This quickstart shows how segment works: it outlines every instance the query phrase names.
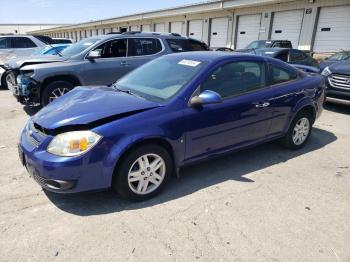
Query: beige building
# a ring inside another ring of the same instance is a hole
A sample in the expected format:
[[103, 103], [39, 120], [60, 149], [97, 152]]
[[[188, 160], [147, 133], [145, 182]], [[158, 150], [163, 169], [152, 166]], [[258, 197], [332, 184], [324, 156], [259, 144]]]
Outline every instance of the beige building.
[[35, 33], [45, 34], [54, 37], [67, 37], [77, 41], [88, 37], [111, 32], [139, 31], [173, 32], [199, 39], [204, 41], [212, 47], [220, 47], [243, 48], [252, 41], [256, 40], [277, 39], [290, 40], [295, 48], [313, 51], [317, 53], [324, 53], [337, 51], [343, 49], [350, 49], [350, 0], [238, 0], [225, 0], [221, 1], [213, 1], [142, 13], [91, 22], [35, 31]]
[[66, 25], [60, 24], [0, 24], [0, 35], [13, 34], [27, 34], [28, 32], [40, 30], [44, 30], [56, 27], [64, 26]]

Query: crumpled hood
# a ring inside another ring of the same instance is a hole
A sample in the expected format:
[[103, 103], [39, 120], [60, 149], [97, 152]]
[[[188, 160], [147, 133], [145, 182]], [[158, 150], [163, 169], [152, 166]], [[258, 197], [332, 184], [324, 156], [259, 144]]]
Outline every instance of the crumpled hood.
[[62, 97], [52, 102], [37, 113], [33, 118], [34, 123], [38, 124], [43, 128], [47, 130], [63, 129], [66, 127], [83, 126], [98, 122], [102, 123], [111, 121], [160, 106], [158, 103], [152, 102], [138, 97], [114, 90], [112, 87], [100, 86], [102, 87], [77, 87]]
[[329, 68], [332, 73], [341, 74], [350, 75], [350, 60], [346, 60], [338, 62], [337, 62], [329, 66]]
[[6, 68], [11, 69], [17, 69], [22, 67], [26, 65], [37, 64], [45, 63], [60, 62], [65, 61], [69, 58], [65, 57], [61, 57], [54, 55], [42, 55], [40, 56], [30, 56], [11, 59], [7, 61], [6, 60], [5, 66]]

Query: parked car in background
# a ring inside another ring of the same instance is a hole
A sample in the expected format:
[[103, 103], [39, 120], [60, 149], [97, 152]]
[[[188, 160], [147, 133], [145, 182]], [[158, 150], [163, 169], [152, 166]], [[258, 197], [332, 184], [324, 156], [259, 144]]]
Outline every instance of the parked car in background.
[[334, 63], [345, 60], [350, 60], [350, 50], [346, 51], [347, 50], [343, 50], [341, 51], [336, 53], [331, 56], [320, 62], [320, 68], [322, 71], [325, 67], [329, 66]]
[[211, 48], [212, 51], [218, 51], [229, 52], [233, 52], [234, 50], [230, 48], [224, 47], [218, 47], [216, 48]]
[[328, 66], [322, 71], [322, 75], [326, 78], [327, 87], [326, 93], [327, 101], [344, 104], [350, 105], [350, 60], [339, 61]]
[[273, 140], [278, 139], [289, 149], [300, 149], [305, 145], [311, 133], [312, 127], [321, 112], [324, 99], [324, 78], [320, 75], [308, 75], [281, 61], [265, 57], [219, 52], [192, 52], [164, 56], [142, 66], [121, 79], [111, 86], [92, 87], [79, 87], [45, 107], [29, 120], [21, 134], [19, 152], [22, 163], [40, 185], [48, 190], [59, 193], [71, 193], [104, 189], [113, 187], [122, 197], [133, 200], [145, 200], [157, 194], [181, 167], [225, 153]]
[[53, 40], [50, 37], [38, 35], [4, 35], [0, 37], [0, 83], [1, 87], [6, 88], [6, 77], [4, 73], [5, 72], [4, 63], [8, 60], [17, 57], [22, 57], [29, 56], [35, 52], [44, 48], [49, 44], [53, 44]]
[[234, 51], [238, 52], [251, 53], [255, 53], [255, 50], [263, 49], [268, 48], [293, 48], [292, 45], [291, 41], [287, 40], [256, 40], [247, 45], [246, 48], [242, 49], [237, 49]]
[[60, 56], [62, 51], [72, 44], [54, 44], [52, 45], [46, 46], [44, 49], [40, 50], [37, 51], [32, 54], [32, 56], [45, 55], [58, 55]]
[[69, 47], [62, 52], [62, 57], [54, 59], [46, 58], [42, 61], [51, 62], [42, 64], [38, 58], [37, 64], [30, 63], [29, 65], [7, 64], [8, 71], [10, 69], [11, 80], [8, 84], [20, 102], [26, 104], [39, 104], [44, 106], [51, 102], [55, 99], [71, 90], [76, 86], [85, 85], [109, 85], [113, 83], [118, 79], [134, 69], [160, 56], [171, 53], [190, 51], [201, 51], [210, 49], [205, 43], [197, 40], [172, 34], [150, 33], [135, 33], [133, 32], [116, 35], [103, 35], [85, 39]]
[[262, 48], [264, 49], [259, 49], [254, 52], [257, 55], [259, 55], [271, 57], [278, 59], [290, 64], [297, 65], [301, 65], [305, 67], [299, 67], [302, 69], [304, 68], [304, 71], [319, 72], [319, 65], [317, 61], [309, 55], [304, 52], [304, 51], [296, 49], [284, 48]]
[[53, 41], [57, 44], [71, 44], [73, 43], [71, 39], [65, 38], [53, 38]]

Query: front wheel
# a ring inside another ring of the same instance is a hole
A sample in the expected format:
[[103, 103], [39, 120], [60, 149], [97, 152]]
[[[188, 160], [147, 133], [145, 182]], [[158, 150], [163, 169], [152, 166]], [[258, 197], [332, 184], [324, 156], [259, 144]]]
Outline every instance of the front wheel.
[[146, 200], [154, 196], [160, 192], [171, 176], [173, 169], [173, 165], [172, 160], [167, 150], [162, 147], [155, 145], [146, 145], [135, 149], [130, 152], [119, 161], [117, 170], [113, 182], [113, 188], [124, 198], [129, 200], [138, 201]]
[[313, 123], [311, 114], [307, 112], [300, 112], [294, 119], [285, 137], [281, 141], [283, 145], [290, 149], [299, 149], [305, 146], [306, 143], [310, 136], [312, 129], [312, 123]]
[[46, 86], [42, 93], [41, 101], [41, 105], [44, 106], [48, 105], [50, 103], [56, 99], [62, 96], [70, 91], [74, 88], [74, 85], [70, 82], [61, 80], [59, 81], [55, 81], [51, 83]]

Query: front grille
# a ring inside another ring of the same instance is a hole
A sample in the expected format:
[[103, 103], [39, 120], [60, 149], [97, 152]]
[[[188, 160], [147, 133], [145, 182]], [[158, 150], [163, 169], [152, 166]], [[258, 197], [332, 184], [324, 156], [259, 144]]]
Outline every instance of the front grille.
[[37, 148], [38, 146], [39, 148], [40, 142], [35, 139], [32, 135], [30, 131], [27, 131], [26, 135], [27, 137], [27, 141], [35, 147]]
[[43, 133], [41, 129], [36, 128], [40, 126], [35, 124], [31, 121], [26, 132], [27, 141], [35, 147], [38, 148], [41, 142], [47, 135]]
[[45, 188], [49, 188], [47, 186], [46, 179], [40, 176], [35, 172], [33, 172], [32, 176], [37, 183], [41, 186]]
[[350, 76], [346, 75], [343, 75], [333, 74], [328, 78], [329, 82], [329, 83], [332, 87], [341, 89], [348, 90], [350, 91]]

